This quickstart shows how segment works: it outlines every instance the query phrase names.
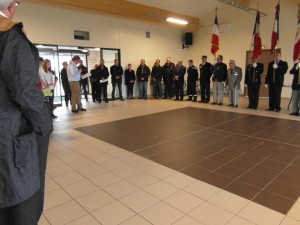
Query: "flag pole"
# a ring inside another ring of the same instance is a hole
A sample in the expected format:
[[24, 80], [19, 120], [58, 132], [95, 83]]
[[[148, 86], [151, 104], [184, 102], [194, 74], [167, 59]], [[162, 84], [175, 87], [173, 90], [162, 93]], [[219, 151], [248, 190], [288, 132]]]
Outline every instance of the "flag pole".
[[[218, 9], [216, 6], [215, 11], [215, 17], [217, 17]], [[214, 55], [214, 64], [216, 61], [216, 52]]]

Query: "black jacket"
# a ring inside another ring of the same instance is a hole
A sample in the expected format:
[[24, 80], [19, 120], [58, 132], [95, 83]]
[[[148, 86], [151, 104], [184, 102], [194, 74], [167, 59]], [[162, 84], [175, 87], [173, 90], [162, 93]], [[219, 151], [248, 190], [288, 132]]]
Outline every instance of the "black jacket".
[[64, 67], [61, 71], [61, 75], [62, 85], [65, 92], [70, 93], [71, 89], [70, 91], [70, 87], [67, 74], [67, 71]]
[[245, 79], [245, 84], [249, 85], [247, 86], [255, 85], [260, 86], [261, 84], [261, 74], [263, 73], [264, 69], [264, 65], [261, 63], [257, 63], [256, 69], [255, 67], [254, 69], [253, 64], [249, 64], [246, 68]]
[[[175, 66], [174, 70], [173, 71], [173, 77], [175, 80], [175, 76], [178, 76], [178, 82], [183, 83], [184, 83], [184, 77], [186, 73], [186, 67], [182, 65], [179, 67]], [[176, 80], [173, 81], [177, 82]]]
[[200, 80], [201, 84], [202, 82], [206, 83], [210, 83], [211, 75], [212, 77], [212, 72], [211, 67], [212, 67], [211, 63], [206, 62], [203, 66], [202, 62], [199, 66], [200, 76]]
[[129, 82], [133, 80], [135, 81], [136, 77], [135, 75], [135, 71], [133, 70], [129, 71], [129, 69], [126, 69], [125, 72], [125, 84], [128, 85], [133, 83]]
[[102, 80], [103, 79], [108, 79], [109, 75], [108, 68], [105, 66], [103, 66], [103, 68], [99, 65], [96, 70], [96, 76], [98, 81]]
[[153, 66], [152, 68], [151, 77], [155, 79], [157, 80], [155, 81], [161, 82], [162, 78], [162, 67], [160, 66], [156, 67], [158, 66]]
[[[150, 74], [150, 70], [148, 66], [146, 64], [143, 68], [141, 65], [137, 68], [137, 72], [138, 82], [148, 82], [148, 78]], [[144, 80], [141, 79], [144, 78]]]
[[217, 63], [213, 66], [212, 67], [213, 76], [212, 80], [218, 82], [225, 82], [227, 78], [227, 65], [225, 63], [221, 62], [219, 63]]
[[173, 71], [175, 66], [172, 62], [171, 64], [167, 65], [169, 64], [165, 64], [162, 68], [162, 72], [163, 78], [164, 83], [173, 82]]
[[[276, 69], [273, 68], [274, 61], [273, 61], [268, 64], [268, 68], [267, 75], [265, 80], [265, 84], [279, 86], [277, 87], [282, 87], [284, 83], [284, 76], [286, 73], [288, 69], [288, 65], [287, 62], [280, 60], [277, 65], [278, 65], [278, 68]], [[275, 82], [274, 84], [274, 80], [275, 78]]]
[[297, 63], [293, 65], [295, 66], [290, 70], [290, 74], [294, 75], [292, 85], [292, 89], [295, 90], [300, 90], [300, 85], [298, 84], [299, 80], [299, 69], [300, 68], [296, 69], [296, 66], [299, 64]]
[[195, 84], [198, 79], [198, 71], [197, 67], [195, 67], [194, 65], [190, 67], [188, 67], [187, 71], [188, 75], [187, 80], [188, 84]]
[[[84, 75], [88, 73], [87, 67], [83, 66], [85, 65], [81, 65], [77, 68], [82, 70], [81, 74]], [[86, 79], [82, 79], [80, 80], [81, 84], [88, 84], [88, 78], [84, 78]]]
[[[110, 67], [110, 71], [112, 83], [122, 83], [123, 69], [120, 65], [116, 66], [117, 65], [114, 65]], [[118, 80], [117, 78], [118, 76]]]
[[49, 134], [52, 130], [52, 122], [50, 116], [50, 112], [45, 104], [43, 94], [37, 87], [39, 80], [38, 72], [39, 64], [39, 54], [37, 49], [27, 38], [22, 32], [23, 24], [15, 24], [4, 17], [0, 16], [0, 122], [0, 208], [7, 207], [21, 203], [31, 197], [40, 187], [39, 165], [36, 135], [43, 134]]
[[96, 71], [96, 69], [92, 69], [90, 72], [91, 74], [90, 78], [90, 82], [93, 83], [98, 81]]

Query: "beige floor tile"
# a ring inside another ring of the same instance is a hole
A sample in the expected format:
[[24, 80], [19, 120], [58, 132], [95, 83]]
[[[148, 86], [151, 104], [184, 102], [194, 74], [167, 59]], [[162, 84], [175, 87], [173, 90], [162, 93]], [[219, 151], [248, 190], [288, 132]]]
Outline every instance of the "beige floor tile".
[[172, 224], [177, 221], [184, 216], [184, 214], [174, 208], [163, 202], [161, 202], [140, 213], [140, 215], [153, 224], [158, 225], [168, 225]]
[[162, 200], [166, 198], [179, 191], [179, 189], [163, 181], [160, 181], [144, 188], [144, 190], [158, 198]]
[[164, 201], [175, 208], [185, 213], [188, 213], [194, 209], [198, 206], [203, 203], [203, 200], [199, 198], [184, 191], [180, 191], [176, 193], [165, 199]]
[[101, 163], [106, 161], [109, 160], [113, 159], [113, 157], [105, 153], [98, 153], [97, 155], [87, 156], [85, 157], [87, 158], [94, 162], [98, 164], [102, 164]]
[[78, 182], [65, 187], [64, 188], [65, 191], [74, 198], [77, 198], [85, 195], [96, 191], [100, 188], [93, 183], [86, 179], [87, 180], [80, 181]]
[[222, 190], [208, 200], [210, 202], [218, 206], [231, 212], [236, 214], [237, 213], [250, 202], [246, 199], [239, 196], [226, 191], [224, 191]]
[[46, 172], [47, 172], [47, 173], [50, 177], [54, 177], [68, 173], [74, 171], [71, 167], [65, 164], [60, 164], [62, 165], [59, 165], [55, 167], [48, 168]]
[[175, 173], [176, 173], [176, 171], [161, 165], [159, 165], [154, 167], [153, 167], [149, 169], [145, 170], [145, 172], [149, 173], [149, 174], [158, 178], [163, 179]]
[[135, 162], [138, 162], [142, 160], [144, 160], [146, 159], [142, 157], [135, 154], [129, 153], [131, 154], [128, 154], [118, 157], [118, 159], [125, 162], [126, 163], [131, 164]]
[[118, 168], [126, 165], [127, 164], [117, 159], [109, 159], [111, 160], [107, 160], [99, 164], [101, 166], [108, 170], [118, 169], [116, 168]]
[[227, 225], [255, 225], [255, 224], [240, 217], [237, 216], [235, 217], [226, 224]]
[[107, 172], [91, 178], [89, 179], [98, 186], [102, 188], [104, 187], [120, 181], [123, 179], [120, 177], [110, 172]]
[[83, 158], [83, 156], [77, 153], [73, 153], [60, 157], [61, 160], [67, 163], [70, 162], [78, 160]]
[[44, 213], [45, 216], [50, 223], [52, 225], [63, 225], [68, 223], [87, 214], [87, 213], [79, 204], [74, 201], [70, 201], [72, 202], [69, 202], [59, 206], [46, 211]]
[[65, 225], [101, 225], [97, 220], [90, 215], [86, 215], [67, 224]]
[[113, 148], [106, 152], [108, 154], [116, 158], [120, 157], [124, 155], [128, 154], [128, 151], [115, 147], [116, 148]]
[[151, 223], [150, 223], [143, 218], [137, 215], [138, 216], [135, 216], [131, 218], [120, 224], [121, 225], [151, 225]]
[[98, 190], [98, 191], [88, 194], [77, 199], [76, 199], [79, 204], [83, 207], [89, 212], [95, 211], [96, 210], [117, 200], [102, 190]]
[[295, 220], [295, 219], [289, 217], [285, 217], [283, 221], [281, 221], [283, 222], [279, 224], [282, 225], [300, 225], [300, 221], [299, 220]]
[[148, 186], [159, 181], [159, 179], [153, 176], [148, 174], [149, 173], [142, 172], [126, 179], [129, 182], [141, 188], [147, 187]]
[[156, 198], [144, 191], [140, 190], [140, 191], [135, 192], [119, 200], [120, 201], [125, 205], [134, 211], [138, 213], [142, 211], [159, 202], [159, 199]]
[[45, 197], [44, 210], [48, 210], [49, 209], [57, 206], [70, 201], [73, 199], [68, 195], [67, 191], [66, 193], [63, 189], [58, 189], [56, 190], [45, 194]]
[[248, 220], [258, 225], [278, 225], [283, 220], [284, 216], [284, 215], [275, 211], [258, 204], [253, 202], [251, 202], [238, 214], [239, 216]]
[[134, 167], [129, 165], [125, 165], [125, 166], [112, 170], [112, 172], [123, 178], [127, 178], [135, 175], [141, 172], [140, 170]]
[[154, 167], [158, 166], [159, 164], [150, 160], [143, 158], [145, 159], [143, 159], [129, 163], [131, 165], [139, 169], [144, 171]]
[[[54, 167], [56, 167], [63, 164], [65, 163], [59, 159], [55, 157], [51, 158], [48, 156], [47, 165], [47, 169]], [[48, 155], [50, 155], [49, 153]]]
[[135, 213], [131, 210], [119, 202], [117, 201], [112, 203], [93, 212], [92, 214], [101, 224], [106, 225], [116, 225], [121, 223], [134, 216], [135, 216]]
[[183, 189], [188, 192], [205, 200], [209, 199], [211, 197], [221, 190], [222, 189], [220, 189], [216, 187], [201, 181], [198, 181]]
[[181, 173], [176, 172], [178, 173], [173, 174], [170, 176], [165, 178], [164, 180], [169, 183], [181, 189], [182, 189], [188, 186], [197, 181], [197, 180], [191, 177]]
[[138, 188], [135, 186], [124, 180], [121, 181], [113, 184], [112, 184], [108, 186], [103, 187], [102, 189], [114, 197], [118, 199], [128, 195], [134, 192], [138, 191]]
[[85, 178], [77, 172], [69, 172], [71, 173], [64, 174], [53, 178], [55, 182], [59, 184], [60, 186], [64, 187], [80, 181], [84, 180]]
[[38, 225], [50, 225], [50, 224], [44, 216], [45, 215], [42, 215], [38, 223]]
[[45, 193], [46, 193], [59, 189], [60, 187], [53, 179], [49, 178], [47, 179], [46, 177], [45, 184]]
[[97, 164], [88, 159], [84, 158], [81, 159], [72, 161], [67, 163], [67, 164], [73, 168], [73, 169], [78, 170], [88, 167], [95, 165], [97, 165]]
[[77, 172], [78, 172], [82, 175], [88, 178], [90, 178], [107, 172], [107, 170], [102, 167], [98, 165], [95, 165], [87, 167], [77, 170]]
[[294, 218], [295, 219], [300, 220], [300, 202], [296, 202], [290, 210], [287, 215], [290, 217]]
[[231, 213], [215, 206], [211, 204], [206, 202], [207, 203], [204, 203], [189, 213], [190, 216], [204, 223], [204, 224], [219, 225], [225, 225], [232, 217], [233, 219], [234, 214]]
[[188, 216], [184, 216], [184, 217], [180, 219], [172, 225], [205, 225], [199, 221], [198, 221], [193, 218]]

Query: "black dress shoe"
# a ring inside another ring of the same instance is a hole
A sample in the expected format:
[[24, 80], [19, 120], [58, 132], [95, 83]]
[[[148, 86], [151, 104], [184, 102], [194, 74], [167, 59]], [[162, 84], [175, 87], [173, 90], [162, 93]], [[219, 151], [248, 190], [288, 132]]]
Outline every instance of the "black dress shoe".
[[86, 111], [86, 109], [84, 108], [79, 108], [78, 111]]
[[246, 109], [252, 109], [253, 107], [248, 106]]
[[274, 109], [270, 108], [269, 108], [265, 111], [276, 111]]
[[109, 103], [109, 101], [107, 100], [105, 100], [105, 103]]
[[295, 116], [299, 116], [299, 113], [297, 112], [292, 112], [294, 113], [290, 113], [290, 115]]
[[124, 98], [121, 98], [120, 101], [125, 101]]
[[197, 102], [199, 103], [205, 103], [205, 101], [204, 100], [200, 100], [200, 101]]
[[279, 109], [274, 110], [279, 113], [281, 110]]
[[77, 110], [72, 110], [72, 113], [79, 113], [79, 111]]
[[179, 99], [177, 98], [175, 98], [174, 101], [179, 101]]
[[213, 102], [212, 105], [217, 105], [218, 103]]
[[238, 106], [239, 105], [234, 105], [234, 108], [237, 108]]
[[227, 105], [230, 107], [231, 107], [235, 106], [232, 104]]
[[217, 104], [220, 105], [220, 106], [224, 104], [222, 103]]

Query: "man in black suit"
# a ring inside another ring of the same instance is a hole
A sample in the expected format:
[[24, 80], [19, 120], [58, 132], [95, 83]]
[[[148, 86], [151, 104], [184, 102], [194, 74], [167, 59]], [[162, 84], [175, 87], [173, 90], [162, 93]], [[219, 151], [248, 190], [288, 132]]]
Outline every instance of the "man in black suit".
[[225, 84], [227, 77], [227, 66], [224, 62], [223, 64], [223, 56], [218, 54], [217, 61], [212, 67], [213, 75], [212, 79], [213, 83], [213, 105], [223, 105], [224, 89]]
[[[88, 83], [88, 78], [84, 78], [84, 79], [81, 78], [80, 82], [82, 89], [83, 90], [86, 101], [88, 101], [88, 89], [87, 91]], [[80, 64], [78, 68], [81, 70], [81, 76], [82, 76], [88, 73], [87, 66], [86, 68], [83, 64], [83, 62], [81, 59], [79, 62]]]
[[103, 59], [100, 60], [100, 64], [96, 69], [96, 73], [97, 79], [99, 83], [98, 88], [98, 100], [100, 104], [102, 101], [102, 92], [103, 94], [103, 99], [107, 104], [108, 102], [107, 95], [107, 91], [108, 79], [109, 75], [108, 68], [103, 64], [105, 63]]
[[198, 102], [204, 103], [208, 103], [210, 100], [210, 81], [212, 74], [211, 67], [211, 63], [207, 62], [207, 56], [202, 56], [202, 62], [199, 66], [200, 76], [201, 97], [201, 100]]
[[122, 101], [124, 101], [122, 94], [122, 83], [123, 69], [119, 64], [118, 58], [114, 60], [114, 65], [110, 67], [110, 71], [112, 83], [112, 88], [113, 86], [112, 93], [112, 99], [114, 102], [115, 98], [115, 92], [116, 86], [118, 87], [119, 95], [119, 99]]
[[268, 70], [267, 75], [265, 81], [265, 85], [269, 90], [269, 107], [266, 111], [273, 111], [280, 112], [281, 108], [280, 106], [281, 100], [281, 93], [284, 82], [284, 76], [288, 70], [288, 66], [287, 62], [281, 60], [281, 53], [276, 51], [274, 61], [270, 62], [268, 65]]
[[177, 64], [174, 68], [173, 73], [173, 77], [175, 86], [175, 90], [176, 98], [173, 100], [180, 101], [178, 100], [183, 101], [184, 95], [184, 77], [186, 73], [186, 67], [182, 65], [182, 60], [179, 60]]
[[193, 64], [193, 60], [189, 60], [188, 63], [189, 67], [187, 69], [187, 75], [188, 73], [187, 82], [187, 89], [188, 99], [185, 101], [190, 101], [197, 102], [197, 98], [196, 83], [198, 79], [198, 69]]
[[245, 87], [249, 88], [248, 89], [248, 92], [249, 104], [247, 108], [248, 109], [257, 109], [259, 100], [259, 94], [261, 82], [261, 74], [263, 73], [264, 69], [264, 65], [261, 63], [259, 63], [257, 58], [253, 57], [252, 58], [252, 63], [250, 64], [246, 67], [245, 82]]

